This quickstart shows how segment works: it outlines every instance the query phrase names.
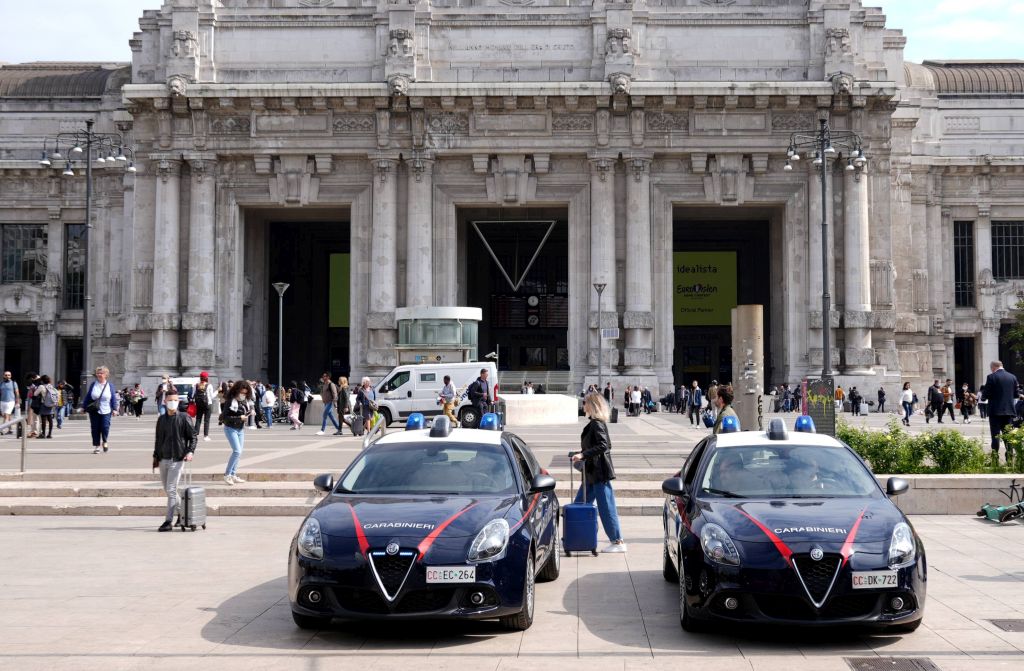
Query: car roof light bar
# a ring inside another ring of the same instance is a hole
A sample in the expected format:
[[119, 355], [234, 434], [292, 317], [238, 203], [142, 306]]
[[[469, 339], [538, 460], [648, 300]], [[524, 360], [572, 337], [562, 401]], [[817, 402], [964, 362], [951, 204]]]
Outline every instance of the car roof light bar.
[[727, 416], [722, 419], [720, 433], [731, 433], [740, 431], [740, 423], [737, 417], [731, 416]]
[[484, 430], [500, 430], [500, 425], [498, 415], [494, 413], [486, 413], [481, 418], [478, 428]]
[[767, 437], [771, 440], [788, 440], [788, 435], [783, 420], [779, 418], [770, 419]]
[[407, 417], [406, 430], [423, 430], [426, 426], [426, 421], [425, 417], [422, 413], [416, 412]]
[[796, 432], [807, 433], [816, 433], [816, 428], [813, 420], [810, 416], [804, 415], [797, 418], [795, 424], [794, 429]]
[[445, 438], [450, 435], [452, 428], [451, 423], [449, 418], [445, 416], [441, 416], [434, 419], [430, 430], [429, 436], [432, 438]]

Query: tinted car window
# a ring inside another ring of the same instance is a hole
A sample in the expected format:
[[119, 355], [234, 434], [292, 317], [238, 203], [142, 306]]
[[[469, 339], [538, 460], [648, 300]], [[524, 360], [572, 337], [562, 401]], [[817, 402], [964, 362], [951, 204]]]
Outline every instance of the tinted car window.
[[708, 441], [706, 439], [696, 446], [686, 461], [683, 468], [684, 481], [687, 485], [692, 484]]
[[395, 390], [407, 383], [410, 378], [410, 373], [407, 371], [398, 373], [389, 380], [382, 386], [381, 391], [385, 393]]
[[777, 445], [719, 448], [711, 456], [701, 482], [702, 491], [715, 496], [733, 496], [757, 498], [774, 498], [866, 497], [880, 494], [874, 479], [853, 453], [842, 447]]
[[458, 443], [441, 444], [431, 442], [378, 445], [364, 452], [350, 467], [341, 480], [338, 491], [342, 493], [371, 494], [395, 494], [510, 495], [517, 493], [516, 482], [511, 463], [501, 446]]

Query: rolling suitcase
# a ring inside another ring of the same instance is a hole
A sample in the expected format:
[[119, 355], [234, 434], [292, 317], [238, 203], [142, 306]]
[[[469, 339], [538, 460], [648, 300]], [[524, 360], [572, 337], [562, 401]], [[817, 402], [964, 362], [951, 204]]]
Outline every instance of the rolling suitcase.
[[364, 433], [364, 423], [363, 419], [361, 415], [351, 415], [351, 425], [353, 436], [362, 436]]
[[[563, 506], [563, 514], [564, 518], [562, 543], [566, 556], [570, 556], [574, 552], [590, 552], [597, 557], [598, 511], [596, 503], [569, 503]], [[575, 488], [573, 482], [573, 473], [575, 469], [570, 460], [570, 495], [575, 498]], [[585, 501], [586, 497], [586, 481], [584, 473], [582, 483]]]
[[183, 532], [189, 529], [196, 531], [198, 526], [206, 529], [207, 512], [205, 488], [193, 486], [192, 479], [191, 462], [185, 462], [185, 486], [180, 498], [181, 500], [178, 523]]

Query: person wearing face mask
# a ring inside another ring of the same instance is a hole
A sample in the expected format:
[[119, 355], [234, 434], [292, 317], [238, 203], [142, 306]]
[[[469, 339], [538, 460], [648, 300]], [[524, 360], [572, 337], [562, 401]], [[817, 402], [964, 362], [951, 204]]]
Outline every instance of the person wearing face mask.
[[81, 407], [89, 415], [94, 454], [100, 453], [101, 445], [104, 453], [108, 451], [108, 440], [112, 415], [118, 410], [118, 398], [114, 387], [109, 381], [109, 370], [106, 366], [97, 367], [94, 373], [94, 378], [81, 398]]
[[224, 432], [232, 451], [231, 456], [228, 461], [224, 475], [224, 482], [229, 485], [244, 483], [246, 481], [236, 475], [238, 464], [244, 448], [246, 422], [248, 418], [255, 415], [255, 406], [250, 391], [250, 387], [247, 381], [239, 380], [229, 389], [223, 406], [220, 420], [224, 426]]
[[967, 424], [971, 423], [971, 417], [977, 402], [976, 395], [971, 392], [968, 384], [963, 383], [959, 403], [963, 423]]
[[180, 504], [178, 493], [178, 486], [183, 471], [184, 463], [192, 460], [197, 444], [198, 435], [187, 413], [178, 411], [178, 395], [176, 391], [166, 395], [167, 406], [165, 414], [158, 417], [155, 432], [155, 442], [153, 456], [153, 468], [159, 468], [163, 488], [167, 496], [167, 506], [165, 520], [157, 531], [161, 532], [171, 531], [173, 517]]

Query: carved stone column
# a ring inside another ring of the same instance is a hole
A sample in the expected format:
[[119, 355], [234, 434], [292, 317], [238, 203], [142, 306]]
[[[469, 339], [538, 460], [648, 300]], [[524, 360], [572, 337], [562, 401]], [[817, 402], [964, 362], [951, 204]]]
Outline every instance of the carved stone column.
[[[809, 348], [809, 368], [812, 374], [820, 371], [823, 363], [823, 351], [821, 347], [823, 318], [821, 310], [822, 304], [823, 277], [822, 236], [822, 195], [820, 166], [815, 166], [808, 160], [809, 171], [808, 176], [809, 191], [808, 208], [808, 258], [809, 262], [808, 285], [808, 302], [810, 319]], [[832, 174], [826, 182], [826, 215], [830, 239], [834, 226], [834, 220], [832, 206]], [[834, 255], [829, 252], [827, 261], [829, 265], [830, 277], [829, 289], [834, 301]], [[836, 341], [834, 337], [830, 340], [834, 351]], [[828, 244], [829, 251], [834, 247]]]
[[[615, 252], [615, 158], [610, 156], [599, 156], [590, 158], [591, 174], [590, 282], [586, 289], [590, 297], [590, 363], [596, 368], [598, 360], [600, 328], [613, 328], [618, 326], [616, 261]], [[604, 363], [606, 372], [612, 372], [611, 367], [618, 365], [618, 350], [613, 343], [606, 343], [604, 350]], [[601, 298], [602, 323], [598, 324], [598, 295], [593, 287], [593, 283], [604, 283], [606, 287]]]
[[433, 241], [432, 228], [433, 158], [415, 157], [408, 162], [407, 218], [406, 287], [406, 303], [408, 307], [430, 307], [433, 303]]
[[845, 224], [844, 247], [845, 282], [843, 322], [845, 327], [845, 374], [850, 375], [865, 375], [871, 373], [874, 362], [874, 352], [872, 347], [871, 318], [870, 247], [868, 187], [869, 180], [866, 168], [845, 172]]
[[652, 308], [652, 261], [650, 171], [651, 157], [634, 157], [626, 161], [627, 175], [626, 259], [625, 264], [626, 280], [625, 313], [623, 317], [626, 340], [625, 363], [633, 374], [651, 374], [654, 362], [653, 341], [654, 318]]
[[149, 316], [149, 325], [152, 331], [152, 341], [148, 357], [148, 365], [157, 373], [164, 372], [171, 373], [176, 372], [178, 365], [179, 291], [180, 191], [181, 160], [163, 157], [154, 162], [157, 175], [155, 206], [155, 232], [152, 312]]
[[182, 354], [182, 366], [189, 372], [196, 373], [200, 370], [213, 367], [215, 363], [214, 351], [216, 298], [215, 291], [216, 161], [208, 158], [190, 159], [191, 175], [190, 221], [188, 276], [188, 312], [182, 316], [182, 327], [187, 330], [187, 349]]
[[398, 191], [397, 175], [398, 163], [397, 157], [379, 155], [371, 159], [374, 171], [371, 248], [369, 282], [369, 312], [367, 319], [370, 346], [367, 355], [367, 363], [372, 367], [386, 368], [395, 364], [396, 358], [393, 347], [395, 343], [395, 311], [397, 304], [397, 215]]
[[991, 206], [986, 203], [978, 206], [978, 213], [975, 225], [975, 263], [978, 280], [976, 289], [978, 301], [978, 307], [983, 327], [978, 357], [977, 373], [982, 377], [988, 374], [990, 362], [999, 359], [1000, 320], [996, 313], [995, 281], [993, 271]]

